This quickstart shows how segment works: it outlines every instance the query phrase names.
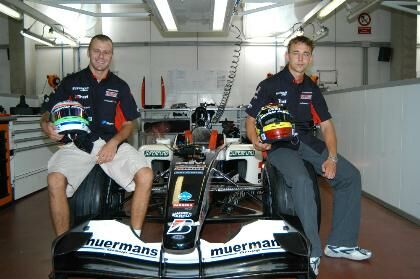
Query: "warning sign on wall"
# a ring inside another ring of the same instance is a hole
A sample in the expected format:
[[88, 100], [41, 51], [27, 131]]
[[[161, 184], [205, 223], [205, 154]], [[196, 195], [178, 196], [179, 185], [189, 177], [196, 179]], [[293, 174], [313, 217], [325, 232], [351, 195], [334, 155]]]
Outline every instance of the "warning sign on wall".
[[371, 34], [371, 27], [367, 27], [359, 26], [358, 29], [358, 34]]
[[358, 34], [371, 34], [371, 26], [369, 26], [371, 22], [371, 16], [367, 13], [361, 13], [358, 17], [358, 24], [359, 22], [358, 30]]

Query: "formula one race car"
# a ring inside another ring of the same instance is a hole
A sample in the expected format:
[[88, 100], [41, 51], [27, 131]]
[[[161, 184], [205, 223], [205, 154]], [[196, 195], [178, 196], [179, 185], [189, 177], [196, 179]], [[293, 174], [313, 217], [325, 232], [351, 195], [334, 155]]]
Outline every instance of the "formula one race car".
[[[70, 201], [73, 226], [71, 230], [56, 239], [53, 244], [53, 267], [52, 278], [76, 276], [108, 278], [258, 278], [266, 277], [314, 278], [309, 263], [310, 245], [294, 213], [289, 191], [278, 172], [264, 161], [261, 152], [256, 151], [251, 144], [240, 144], [238, 140], [228, 139], [215, 131], [199, 127], [191, 133], [186, 132], [177, 136], [173, 145], [155, 144], [143, 146], [138, 150], [144, 154], [155, 173], [155, 177], [147, 220], [161, 223], [163, 230], [158, 242], [148, 242], [137, 237], [132, 231], [123, 209], [129, 199], [123, 191], [96, 166]], [[213, 242], [205, 239], [202, 235], [204, 226], [215, 223], [238, 224], [239, 231], [224, 242]], [[315, 195], [319, 207], [319, 190], [313, 169]]]

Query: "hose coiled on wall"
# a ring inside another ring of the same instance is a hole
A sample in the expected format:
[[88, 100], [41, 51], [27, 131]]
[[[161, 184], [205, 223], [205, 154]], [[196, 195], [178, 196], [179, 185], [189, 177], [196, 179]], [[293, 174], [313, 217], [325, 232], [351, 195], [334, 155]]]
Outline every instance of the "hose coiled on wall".
[[234, 44], [235, 47], [232, 61], [225, 86], [224, 85], [224, 90], [222, 98], [219, 104], [216, 112], [211, 121], [213, 124], [218, 123], [223, 114], [230, 95], [231, 90], [235, 80], [237, 69], [239, 65], [239, 61], [241, 50], [242, 41], [240, 29], [236, 26], [232, 24], [231, 27], [236, 29], [237, 33], [235, 37], [237, 41]]

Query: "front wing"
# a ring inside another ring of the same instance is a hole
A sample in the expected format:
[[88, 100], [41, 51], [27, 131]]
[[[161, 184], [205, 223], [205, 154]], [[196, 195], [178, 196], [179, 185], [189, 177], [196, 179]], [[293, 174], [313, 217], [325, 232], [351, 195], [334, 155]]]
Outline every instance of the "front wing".
[[308, 260], [308, 247], [306, 239], [295, 229], [283, 220], [257, 220], [243, 226], [237, 235], [225, 243], [211, 243], [203, 239], [199, 240], [193, 252], [185, 254], [173, 254], [165, 252], [162, 248], [162, 243], [146, 243], [136, 237], [132, 232], [129, 226], [116, 220], [92, 220], [78, 226], [57, 239], [53, 244], [53, 272], [56, 276], [61, 274], [83, 276], [104, 276], [109, 278], [235, 278], [273, 276], [282, 277], [291, 277], [308, 274], [309, 267]]

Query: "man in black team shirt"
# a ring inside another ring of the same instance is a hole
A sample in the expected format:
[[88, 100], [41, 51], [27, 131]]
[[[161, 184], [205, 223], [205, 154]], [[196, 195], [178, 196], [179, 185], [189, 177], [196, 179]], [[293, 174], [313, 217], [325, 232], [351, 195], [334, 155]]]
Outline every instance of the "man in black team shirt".
[[[304, 72], [312, 61], [313, 41], [303, 36], [299, 36], [290, 41], [286, 55], [288, 63], [282, 71], [264, 80], [258, 85], [255, 95], [246, 110], [248, 116], [246, 122], [247, 136], [257, 150], [268, 151], [268, 160], [284, 177], [287, 185], [291, 187], [296, 212], [301, 222], [312, 247], [310, 261], [313, 272], [317, 275], [322, 252], [318, 229], [316, 207], [311, 179], [304, 165], [303, 160], [310, 162], [314, 167], [317, 173], [328, 179], [334, 190], [334, 202], [332, 228], [324, 252], [326, 256], [356, 260], [362, 260], [369, 259], [373, 253], [357, 246], [360, 221], [361, 180], [360, 173], [351, 163], [337, 153], [337, 145], [335, 129], [326, 103], [318, 87]], [[269, 103], [279, 103], [285, 105], [296, 123], [310, 123], [314, 120], [319, 123], [325, 142], [319, 139], [306, 129], [297, 129], [299, 140], [299, 144], [285, 143], [273, 144], [263, 143], [256, 133], [256, 117], [261, 108]]]
[[[69, 209], [67, 198], [73, 195], [77, 188], [95, 165], [99, 163], [106, 173], [127, 191], [134, 191], [131, 209], [131, 225], [135, 233], [140, 236], [149, 200], [153, 177], [153, 172], [147, 165], [144, 157], [133, 147], [126, 142], [133, 130], [134, 120], [140, 116], [133, 97], [127, 83], [112, 73], [109, 69], [113, 54], [113, 47], [112, 40], [106, 35], [95, 35], [89, 44], [88, 55], [90, 62], [87, 68], [65, 78], [44, 108], [46, 110], [41, 119], [41, 126], [44, 132], [54, 141], [63, 141], [63, 135], [57, 133], [56, 128], [50, 121], [50, 114], [54, 105], [65, 100], [77, 101], [83, 106], [88, 117], [90, 131], [89, 140], [94, 146], [89, 150], [81, 150], [72, 142], [63, 145], [51, 158], [48, 163], [48, 188], [49, 192], [51, 216], [56, 235], [61, 235], [69, 229]], [[117, 128], [115, 119], [118, 111], [122, 111], [123, 119], [121, 126]]]

